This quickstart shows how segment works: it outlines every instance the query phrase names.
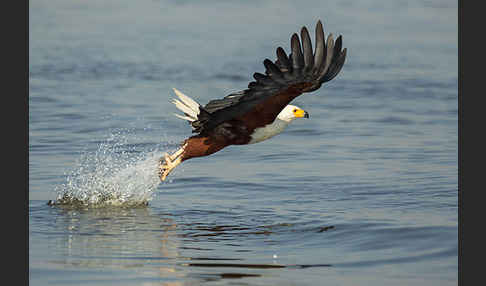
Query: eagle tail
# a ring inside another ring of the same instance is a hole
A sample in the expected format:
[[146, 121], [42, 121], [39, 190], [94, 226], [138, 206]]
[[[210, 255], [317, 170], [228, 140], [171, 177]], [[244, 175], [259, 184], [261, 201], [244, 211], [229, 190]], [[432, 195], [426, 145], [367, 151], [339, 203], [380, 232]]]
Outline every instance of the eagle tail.
[[173, 99], [172, 103], [174, 103], [178, 109], [184, 113], [184, 116], [177, 114], [173, 114], [177, 117], [190, 122], [193, 122], [197, 120], [200, 113], [200, 104], [199, 104], [195, 101], [175, 88], [173, 88], [173, 89], [175, 93], [178, 97], [180, 99]]

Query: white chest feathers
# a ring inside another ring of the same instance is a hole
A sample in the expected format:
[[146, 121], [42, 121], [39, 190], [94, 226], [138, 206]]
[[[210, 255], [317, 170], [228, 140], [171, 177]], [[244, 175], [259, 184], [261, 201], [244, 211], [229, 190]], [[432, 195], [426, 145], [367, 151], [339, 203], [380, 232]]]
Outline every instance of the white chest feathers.
[[251, 144], [260, 142], [270, 138], [280, 133], [287, 127], [290, 122], [289, 121], [285, 121], [278, 118], [276, 118], [272, 123], [265, 126], [264, 127], [256, 128], [251, 136], [251, 141], [247, 144]]

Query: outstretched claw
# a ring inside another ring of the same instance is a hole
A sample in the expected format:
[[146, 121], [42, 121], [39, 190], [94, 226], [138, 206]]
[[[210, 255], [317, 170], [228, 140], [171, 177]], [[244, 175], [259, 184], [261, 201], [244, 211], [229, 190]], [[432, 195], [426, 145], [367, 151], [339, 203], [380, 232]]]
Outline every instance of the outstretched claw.
[[171, 163], [170, 156], [166, 153], [165, 152], [164, 157], [160, 158], [159, 163], [159, 176], [161, 181], [164, 181], [170, 172], [172, 168], [171, 167]]
[[164, 181], [171, 171], [181, 162], [181, 158], [180, 157], [175, 159], [176, 160], [172, 160], [170, 155], [166, 153], [165, 153], [163, 159], [162, 157], [159, 161], [159, 176], [161, 181]]
[[164, 157], [163, 157], [159, 159], [159, 170], [158, 174], [161, 181], [164, 181], [171, 171], [178, 165], [182, 162], [182, 154], [186, 145], [183, 145], [181, 148], [171, 155], [165, 152]]

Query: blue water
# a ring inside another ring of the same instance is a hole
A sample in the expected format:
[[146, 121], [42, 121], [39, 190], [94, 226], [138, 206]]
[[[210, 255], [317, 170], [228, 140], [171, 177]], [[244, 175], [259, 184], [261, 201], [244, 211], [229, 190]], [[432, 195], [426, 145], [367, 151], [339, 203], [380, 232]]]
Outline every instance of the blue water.
[[[458, 86], [457, 1], [310, 1], [98, 1], [30, 0], [29, 6], [29, 282], [33, 285], [458, 285]], [[190, 126], [172, 115], [177, 110], [170, 102], [173, 86], [202, 103], [245, 88], [254, 72], [263, 72], [263, 59], [274, 59], [278, 45], [289, 51], [289, 37], [304, 25], [313, 33], [318, 18], [323, 21], [325, 34], [343, 35], [343, 45], [349, 50], [346, 62], [339, 76], [313, 93], [300, 96], [292, 103], [306, 109], [311, 118], [295, 120], [285, 132], [265, 142], [246, 146], [231, 146], [213, 155], [184, 162], [161, 184], [154, 170], [162, 153], [175, 151], [181, 141], [191, 135]], [[61, 192], [90, 201], [89, 206], [48, 206]], [[100, 199], [112, 194], [114, 199], [99, 205]]]

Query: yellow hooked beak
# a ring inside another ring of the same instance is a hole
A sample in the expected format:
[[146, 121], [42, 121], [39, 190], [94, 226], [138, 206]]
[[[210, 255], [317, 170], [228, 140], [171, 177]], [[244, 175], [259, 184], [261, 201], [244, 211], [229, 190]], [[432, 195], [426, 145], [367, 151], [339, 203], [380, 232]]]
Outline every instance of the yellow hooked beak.
[[293, 110], [294, 116], [297, 118], [309, 118], [309, 114], [305, 111], [303, 109], [299, 109], [297, 108]]

